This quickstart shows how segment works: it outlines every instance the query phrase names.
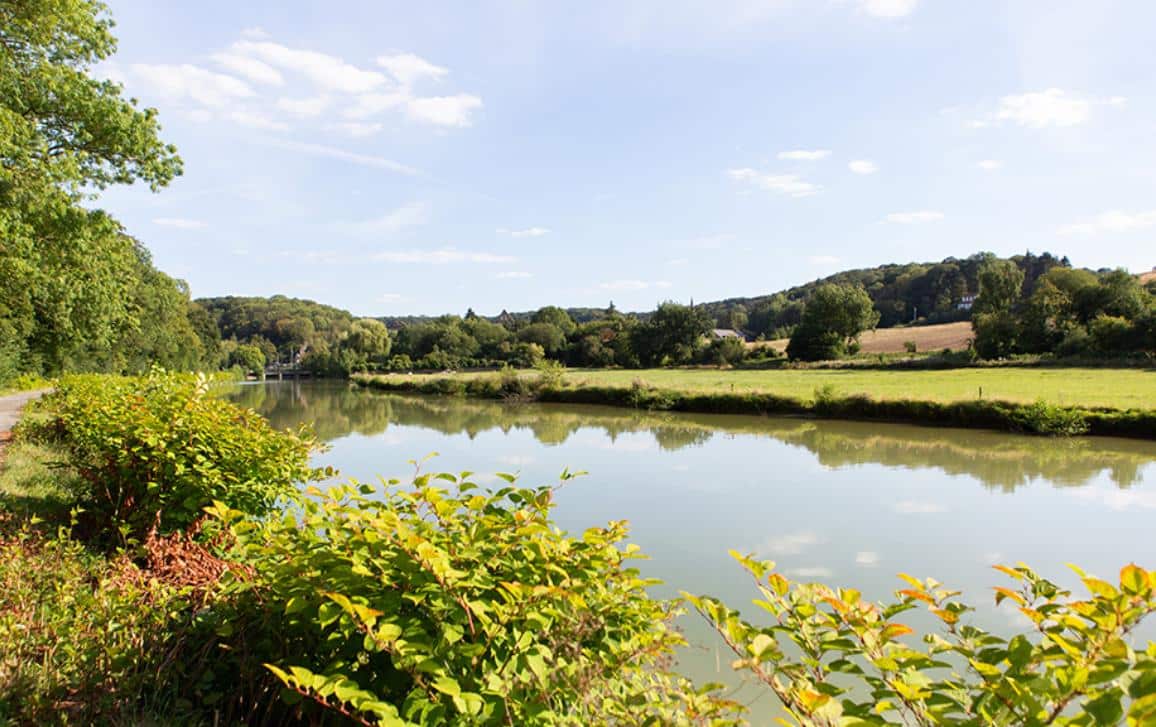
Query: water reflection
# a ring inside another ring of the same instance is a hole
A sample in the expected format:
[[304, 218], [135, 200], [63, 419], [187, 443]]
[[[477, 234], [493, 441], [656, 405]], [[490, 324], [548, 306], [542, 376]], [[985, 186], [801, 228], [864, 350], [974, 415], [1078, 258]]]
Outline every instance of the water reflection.
[[993, 489], [1007, 492], [1041, 479], [1057, 487], [1079, 487], [1103, 476], [1121, 489], [1142, 483], [1144, 466], [1156, 461], [1156, 446], [1149, 442], [1103, 438], [1050, 439], [984, 431], [784, 418], [643, 412], [596, 406], [525, 404], [401, 395], [363, 390], [334, 382], [287, 383], [243, 386], [232, 397], [239, 403], [257, 410], [280, 428], [310, 421], [321, 440], [331, 441], [353, 433], [369, 436], [385, 433], [391, 425], [422, 428], [448, 435], [463, 435], [472, 440], [488, 431], [527, 431], [543, 446], [561, 446], [583, 429], [599, 430], [613, 444], [626, 435], [648, 435], [660, 450], [673, 451], [702, 446], [717, 437], [766, 437], [810, 452], [823, 467], [838, 469], [871, 463], [897, 469], [934, 469], [948, 475], [966, 475]]

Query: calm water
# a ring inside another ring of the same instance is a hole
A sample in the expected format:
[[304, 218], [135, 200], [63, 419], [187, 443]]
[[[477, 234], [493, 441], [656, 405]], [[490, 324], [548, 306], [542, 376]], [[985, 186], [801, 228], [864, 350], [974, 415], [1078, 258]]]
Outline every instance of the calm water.
[[[1020, 626], [1014, 611], [991, 606], [991, 585], [1005, 585], [990, 564], [1023, 561], [1072, 589], [1079, 583], [1063, 565], [1070, 561], [1109, 579], [1128, 561], [1156, 566], [1156, 443], [1108, 439], [1041, 439], [978, 431], [780, 418], [645, 413], [602, 407], [512, 404], [468, 400], [402, 396], [358, 390], [330, 381], [239, 386], [234, 399], [263, 413], [279, 428], [309, 422], [331, 448], [316, 460], [362, 480], [412, 474], [411, 460], [438, 452], [425, 471], [519, 472], [524, 484], [551, 484], [564, 468], [589, 472], [561, 489], [555, 516], [561, 527], [576, 533], [614, 518], [631, 521], [634, 541], [652, 558], [643, 569], [666, 582], [661, 595], [683, 590], [716, 595], [755, 618], [750, 582], [726, 553], [731, 548], [773, 559], [787, 576], [857, 587], [874, 600], [888, 597], [899, 585], [896, 572], [935, 577], [964, 592], [980, 609], [974, 620], [987, 627]], [[731, 681], [728, 658], [695, 616], [681, 623], [695, 647], [682, 658], [682, 670], [695, 678]]]

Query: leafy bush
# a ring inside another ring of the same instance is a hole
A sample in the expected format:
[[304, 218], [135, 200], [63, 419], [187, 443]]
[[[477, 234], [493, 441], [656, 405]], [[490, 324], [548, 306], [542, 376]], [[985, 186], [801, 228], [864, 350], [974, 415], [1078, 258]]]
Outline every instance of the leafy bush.
[[155, 526], [162, 532], [184, 529], [202, 515], [202, 509], [216, 500], [253, 515], [266, 515], [278, 500], [295, 492], [295, 484], [326, 474], [308, 467], [308, 457], [315, 445], [308, 432], [277, 432], [257, 413], [238, 407], [211, 393], [209, 381], [202, 376], [156, 372], [144, 377], [69, 376], [61, 380], [55, 392], [43, 401], [52, 415], [39, 427], [40, 435], [53, 438], [67, 453], [68, 465], [78, 473], [76, 499], [98, 532], [139, 538]]
[[183, 605], [178, 591], [152, 580], [131, 577], [138, 573], [131, 564], [107, 561], [66, 536], [46, 537], [27, 527], [10, 529], [6, 523], [0, 533], [0, 724], [91, 724], [129, 716], [151, 701], [166, 701], [163, 691], [173, 686], [162, 679], [163, 666], [175, 647], [174, 635]]
[[[1141, 650], [1128, 645], [1129, 634], [1156, 609], [1156, 575], [1132, 564], [1122, 569], [1118, 587], [1076, 570], [1091, 595], [1082, 601], [1025, 567], [995, 567], [1016, 581], [1012, 588], [996, 587], [995, 603], [1011, 602], [1034, 624], [1035, 632], [1007, 639], [963, 622], [962, 617], [973, 609], [959, 600], [959, 594], [932, 580], [921, 581], [901, 574], [908, 587], [896, 593], [896, 602], [879, 605], [866, 602], [855, 589], [833, 589], [821, 584], [794, 584], [774, 570], [774, 564], [731, 553], [755, 579], [761, 598], [754, 603], [774, 616], [776, 625], [763, 628], [742, 620], [740, 614], [711, 597], [686, 596], [736, 653], [735, 668], [748, 671], [777, 695], [796, 725], [1116, 725], [1125, 722], [1131, 727], [1156, 724], [1156, 642]], [[912, 644], [913, 629], [894, 620], [900, 613], [923, 606], [943, 624], [943, 632], [924, 635], [925, 651]]]
[[322, 493], [314, 489], [299, 513], [261, 523], [219, 504], [213, 510], [237, 540], [236, 558], [252, 567], [254, 576], [228, 585], [235, 600], [249, 602], [269, 616], [250, 628], [274, 627], [277, 634], [257, 642], [274, 645], [274, 652], [258, 655], [287, 688], [290, 702], [304, 701], [302, 709], [343, 714], [368, 724], [688, 724], [727, 714], [732, 706], [666, 672], [663, 667], [683, 638], [670, 626], [674, 605], [649, 598], [646, 589], [653, 584], [628, 565], [637, 548], [620, 549], [627, 525], [616, 521], [572, 539], [552, 525], [553, 488], [521, 489], [510, 486], [491, 494], [480, 491], [465, 475], [419, 475], [408, 489], [393, 481], [382, 489], [355, 483]]
[[534, 367], [538, 375], [534, 385], [539, 391], [546, 390], [554, 390], [562, 387], [566, 367], [562, 363], [552, 360], [543, 360]]

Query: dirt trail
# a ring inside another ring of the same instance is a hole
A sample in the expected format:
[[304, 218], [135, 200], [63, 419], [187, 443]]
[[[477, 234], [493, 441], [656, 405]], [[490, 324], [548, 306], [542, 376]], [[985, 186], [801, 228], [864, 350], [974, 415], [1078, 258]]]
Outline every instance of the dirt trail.
[[5, 396], [0, 396], [0, 458], [2, 458], [2, 450], [11, 437], [11, 430], [19, 419], [25, 405], [29, 402], [38, 398], [44, 394], [44, 390], [23, 392]]

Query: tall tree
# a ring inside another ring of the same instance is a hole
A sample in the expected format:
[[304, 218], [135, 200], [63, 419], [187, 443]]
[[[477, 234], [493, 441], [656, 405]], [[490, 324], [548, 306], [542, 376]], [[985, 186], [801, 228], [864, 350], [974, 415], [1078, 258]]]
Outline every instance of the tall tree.
[[139, 109], [135, 101], [124, 98], [121, 85], [89, 76], [91, 65], [109, 57], [116, 47], [105, 5], [94, 0], [0, 0], [0, 301], [0, 334], [13, 337], [8, 346], [17, 349], [25, 367], [57, 372], [85, 350], [110, 346], [123, 330], [140, 325], [132, 309], [133, 287], [134, 243], [105, 212], [83, 208], [80, 203], [113, 184], [129, 184], [139, 180], [157, 191], [182, 171], [175, 148], [160, 141], [155, 109]]
[[862, 286], [846, 284], [824, 284], [815, 289], [803, 312], [802, 320], [792, 336], [786, 353], [794, 360], [820, 360], [840, 357], [855, 343], [862, 331], [873, 327], [880, 321], [880, 314], [874, 307], [870, 297]]

